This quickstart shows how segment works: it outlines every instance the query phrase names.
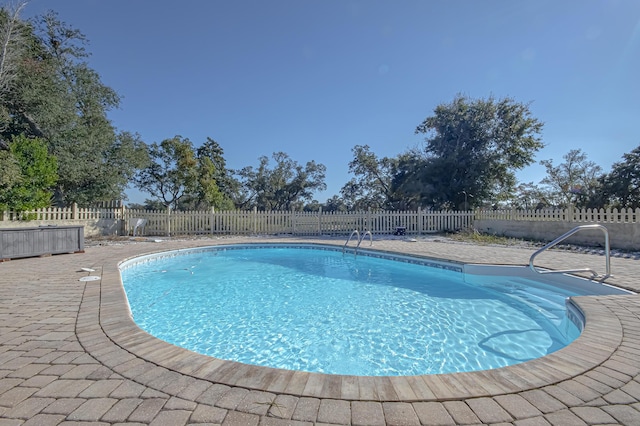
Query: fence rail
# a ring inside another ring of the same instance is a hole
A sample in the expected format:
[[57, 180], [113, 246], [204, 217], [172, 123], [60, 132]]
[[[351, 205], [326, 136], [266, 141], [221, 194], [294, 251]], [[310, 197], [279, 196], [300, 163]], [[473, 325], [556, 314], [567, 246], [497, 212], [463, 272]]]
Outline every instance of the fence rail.
[[501, 210], [445, 211], [419, 210], [415, 211], [373, 211], [339, 212], [259, 211], [255, 209], [248, 211], [168, 211], [136, 210], [117, 205], [117, 207], [99, 208], [50, 208], [24, 212], [0, 212], [0, 227], [10, 227], [14, 224], [68, 224], [77, 222], [106, 220], [118, 224], [119, 233], [129, 233], [133, 230], [128, 225], [136, 219], [145, 219], [144, 234], [156, 236], [209, 234], [214, 235], [241, 235], [256, 234], [261, 235], [288, 234], [304, 236], [319, 235], [347, 235], [355, 229], [368, 230], [375, 234], [391, 234], [399, 227], [405, 228], [407, 234], [420, 234], [432, 232], [451, 231], [473, 227], [476, 220], [543, 221], [586, 223], [640, 223], [640, 209], [595, 209]]

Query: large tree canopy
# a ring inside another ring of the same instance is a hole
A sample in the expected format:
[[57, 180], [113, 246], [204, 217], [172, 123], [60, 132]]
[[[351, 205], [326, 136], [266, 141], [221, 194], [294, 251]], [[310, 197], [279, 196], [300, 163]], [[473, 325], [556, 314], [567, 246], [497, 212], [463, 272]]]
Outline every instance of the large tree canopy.
[[281, 210], [302, 209], [305, 201], [311, 201], [314, 191], [323, 190], [327, 187], [324, 181], [326, 167], [314, 161], [308, 161], [304, 167], [300, 165], [283, 152], [276, 152], [271, 156], [275, 163], [273, 168], [269, 168], [269, 158], [265, 156], [260, 157], [257, 169], [249, 165], [238, 172], [243, 184], [244, 196], [244, 201], [240, 207], [256, 207], [262, 210]]
[[552, 160], [544, 160], [540, 162], [546, 169], [546, 176], [542, 179], [541, 183], [547, 187], [548, 199], [555, 205], [562, 208], [572, 205], [579, 207], [587, 207], [588, 201], [594, 198], [596, 193], [599, 189], [600, 185], [598, 180], [602, 173], [602, 168], [595, 163], [587, 159], [587, 155], [579, 149], [573, 149], [563, 156], [564, 162], [557, 165], [554, 165]]
[[355, 177], [345, 184], [340, 191], [344, 201], [350, 209], [358, 210], [370, 208], [376, 209], [392, 207], [392, 183], [395, 171], [397, 160], [387, 157], [379, 158], [370, 149], [368, 145], [356, 145], [352, 150], [354, 156], [353, 160], [349, 163], [349, 172], [353, 173]]
[[231, 195], [237, 185], [226, 168], [222, 149], [217, 142], [209, 137], [197, 150], [189, 139], [178, 136], [164, 140], [159, 144], [155, 143], [149, 146], [149, 162], [147, 166], [139, 171], [134, 180], [136, 187], [142, 191], [151, 194], [154, 199], [147, 202], [148, 206], [153, 206], [155, 201], [160, 202], [163, 206], [182, 210], [207, 208], [230, 209], [234, 207]]
[[426, 135], [424, 151], [426, 163], [419, 178], [424, 186], [425, 203], [436, 207], [457, 208], [464, 206], [465, 198], [470, 205], [478, 204], [485, 200], [499, 200], [516, 185], [515, 171], [533, 163], [536, 152], [544, 146], [539, 136], [544, 124], [532, 117], [528, 105], [516, 102], [510, 98], [496, 99], [492, 98], [474, 100], [459, 94], [451, 103], [438, 105], [434, 111], [434, 115], [427, 117], [416, 129], [416, 133]]
[[[352, 150], [354, 157], [349, 164], [349, 171], [355, 175], [352, 179], [343, 186], [340, 191], [344, 204], [350, 209], [356, 210], [369, 209], [389, 209], [393, 210], [415, 208], [420, 205], [422, 189], [420, 182], [416, 181], [415, 176], [421, 169], [423, 160], [411, 152], [402, 154], [394, 158], [386, 157], [380, 158], [370, 150], [368, 145], [356, 145]], [[326, 206], [330, 209], [334, 206]]]
[[144, 165], [146, 148], [140, 139], [126, 132], [118, 134], [107, 117], [108, 111], [119, 106], [119, 97], [115, 91], [102, 83], [98, 74], [87, 65], [86, 39], [81, 32], [60, 21], [54, 11], [27, 23], [18, 17], [19, 8], [15, 11], [2, 8], [0, 14], [0, 136], [7, 140], [19, 135], [41, 138], [47, 143], [49, 152], [57, 158], [59, 171], [55, 192], [57, 204], [78, 203], [83, 206], [95, 201], [120, 198], [136, 168]]
[[239, 189], [239, 182], [233, 178], [231, 172], [226, 166], [226, 162], [223, 156], [224, 152], [221, 146], [214, 140], [208, 137], [204, 143], [196, 149], [197, 172], [197, 185], [195, 193], [187, 195], [180, 206], [185, 209], [213, 208], [224, 210], [230, 210], [235, 207], [234, 200], [237, 196]]
[[193, 145], [189, 139], [177, 135], [173, 138], [163, 140], [160, 144], [154, 143], [149, 146], [150, 162], [147, 167], [139, 171], [135, 179], [135, 186], [142, 191], [150, 194], [155, 198], [161, 201], [163, 205], [174, 209], [178, 207], [180, 200], [184, 197], [197, 192], [198, 176], [197, 162]]
[[601, 195], [603, 199], [598, 205], [609, 204], [616, 207], [629, 208], [636, 208], [640, 207], [640, 146], [628, 153], [624, 153], [622, 161], [614, 163], [610, 173], [601, 177], [600, 180], [602, 187]]

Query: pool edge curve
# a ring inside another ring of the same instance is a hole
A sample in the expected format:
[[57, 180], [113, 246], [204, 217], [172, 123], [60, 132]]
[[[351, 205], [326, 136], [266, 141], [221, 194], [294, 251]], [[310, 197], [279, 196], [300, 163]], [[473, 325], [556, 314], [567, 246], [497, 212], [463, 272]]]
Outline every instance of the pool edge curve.
[[[579, 296], [572, 299], [585, 317], [585, 326], [582, 334], [568, 346], [547, 356], [515, 365], [496, 369], [459, 373], [412, 376], [347, 376], [284, 370], [249, 365], [205, 356], [170, 344], [150, 335], [139, 328], [132, 319], [117, 266], [122, 262], [104, 265], [101, 285], [99, 322], [105, 334], [119, 347], [130, 354], [174, 372], [222, 385], [298, 396], [367, 401], [441, 401], [465, 398], [494, 396], [533, 389], [555, 384], [591, 370], [608, 359], [622, 341], [622, 326], [617, 316], [591, 296]], [[166, 251], [158, 250], [144, 253], [136, 257]], [[122, 376], [127, 377], [127, 371], [121, 371]], [[597, 296], [602, 297], [625, 297], [621, 296]]]

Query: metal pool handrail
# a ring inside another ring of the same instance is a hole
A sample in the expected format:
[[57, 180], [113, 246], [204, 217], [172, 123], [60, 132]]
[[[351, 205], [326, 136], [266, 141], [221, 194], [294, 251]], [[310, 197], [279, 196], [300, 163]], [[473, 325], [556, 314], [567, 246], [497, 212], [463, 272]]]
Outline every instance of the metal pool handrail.
[[361, 238], [360, 238], [356, 247], [355, 253], [357, 256], [357, 250], [360, 246], [362, 242], [366, 237], [367, 233], [369, 235], [370, 239], [370, 245], [371, 247], [373, 243], [372, 234], [369, 230], [365, 231]]
[[355, 248], [354, 254], [357, 255], [357, 251], [361, 244], [368, 234], [370, 238], [370, 246], [372, 246], [373, 242], [372, 233], [368, 230], [363, 233], [361, 237], [359, 233], [359, 232], [356, 228], [351, 234], [345, 243], [343, 247], [342, 253], [344, 254], [346, 247], [353, 237], [355, 234], [356, 238], [357, 244]]
[[590, 272], [592, 275], [591, 280], [599, 276], [599, 274], [592, 269], [588, 268], [565, 270], [555, 270], [541, 271], [535, 268], [533, 261], [537, 255], [563, 241], [578, 232], [585, 229], [599, 229], [604, 233], [605, 239], [606, 274], [600, 278], [600, 282], [602, 282], [607, 278], [611, 276], [610, 263], [610, 247], [608, 230], [605, 226], [598, 224], [593, 224], [589, 225], [584, 225], [578, 226], [567, 232], [546, 245], [531, 255], [529, 262], [529, 266], [532, 271], [542, 274], [553, 273], [563, 273]]
[[354, 235], [358, 236], [357, 237], [356, 241], [360, 241], [359, 232], [357, 229], [353, 231], [345, 243], [343, 247], [342, 253], [344, 254], [346, 248], [348, 244], [351, 240]]

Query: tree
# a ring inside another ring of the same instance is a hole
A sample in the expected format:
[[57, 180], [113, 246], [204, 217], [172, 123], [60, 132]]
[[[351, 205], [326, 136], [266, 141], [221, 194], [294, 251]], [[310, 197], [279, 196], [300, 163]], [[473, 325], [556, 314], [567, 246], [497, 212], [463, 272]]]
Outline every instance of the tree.
[[601, 177], [600, 182], [602, 189], [602, 198], [599, 205], [610, 204], [619, 208], [636, 208], [640, 207], [640, 146], [630, 152], [623, 155], [623, 161], [617, 162], [613, 164], [611, 172]]
[[134, 180], [135, 186], [145, 192], [152, 194], [155, 200], [147, 200], [146, 206], [156, 206], [158, 202], [167, 207], [178, 210], [190, 210], [214, 207], [223, 210], [235, 208], [233, 197], [239, 183], [231, 176], [231, 172], [227, 169], [223, 154], [223, 150], [215, 140], [208, 138], [197, 150], [190, 140], [179, 136], [173, 138], [164, 140], [160, 144], [154, 143], [148, 149], [149, 161], [148, 165], [137, 173]]
[[[24, 75], [25, 62], [28, 56], [33, 39], [33, 29], [20, 18], [20, 13], [27, 3], [21, 2], [15, 7], [0, 7], [0, 134], [8, 140], [15, 134], [19, 134], [20, 132], [9, 133], [15, 111], [20, 109], [15, 107], [16, 101], [21, 85], [21, 79]], [[23, 109], [22, 113], [26, 115]]]
[[378, 158], [375, 153], [371, 152], [368, 145], [356, 145], [352, 150], [354, 158], [349, 164], [349, 171], [356, 175], [341, 188], [342, 202], [352, 210], [371, 209], [408, 209], [417, 208], [422, 200], [422, 185], [417, 179], [419, 173], [424, 165], [424, 160], [411, 151], [401, 154], [394, 158], [388, 157]]
[[181, 199], [187, 195], [196, 193], [198, 181], [198, 166], [193, 145], [189, 139], [177, 135], [173, 138], [163, 140], [160, 144], [154, 143], [149, 146], [149, 155], [150, 161], [149, 165], [138, 172], [134, 180], [136, 187], [142, 191], [149, 193], [155, 198], [161, 201], [165, 207], [176, 209]]
[[434, 206], [434, 201], [427, 198], [429, 194], [433, 195], [432, 187], [432, 182], [424, 180], [426, 167], [429, 167], [429, 161], [414, 149], [399, 155], [394, 162], [395, 173], [392, 180], [391, 189], [392, 189], [389, 206], [393, 209], [398, 209], [402, 210], [411, 209], [416, 209], [423, 206]]
[[319, 201], [314, 199], [310, 202], [309, 202], [304, 205], [302, 210], [306, 212], [317, 212], [321, 210], [322, 209], [322, 205]]
[[153, 200], [145, 199], [145, 202], [142, 204], [136, 203], [132, 203], [127, 205], [128, 208], [134, 210], [144, 210], [161, 211], [166, 210], [166, 205], [162, 201], [158, 200]]
[[327, 189], [324, 182], [326, 167], [314, 161], [310, 161], [303, 167], [283, 152], [276, 152], [271, 156], [275, 163], [274, 168], [269, 168], [269, 158], [265, 156], [259, 157], [259, 165], [255, 169], [250, 165], [237, 172], [241, 178], [244, 192], [244, 198], [241, 207], [256, 207], [262, 210], [290, 210], [296, 208], [301, 209], [306, 201], [311, 200], [315, 191]]
[[57, 160], [48, 154], [46, 143], [38, 139], [30, 139], [22, 136], [13, 138], [9, 146], [9, 153], [13, 158], [12, 162], [14, 167], [11, 173], [17, 173], [13, 182], [7, 185], [0, 184], [0, 205], [7, 209], [17, 211], [25, 211], [50, 206], [53, 190], [57, 177]]
[[[539, 136], [544, 124], [532, 117], [528, 104], [517, 103], [512, 98], [474, 100], [460, 94], [450, 103], [436, 106], [433, 116], [428, 117], [415, 129], [416, 134], [426, 134], [424, 151], [425, 163], [420, 177], [425, 187], [425, 197], [434, 207], [455, 208], [464, 205], [465, 193], [469, 204], [480, 205], [486, 201], [498, 202], [512, 191], [516, 183], [515, 171], [533, 163], [536, 152], [544, 146]], [[469, 200], [469, 194], [474, 196]]]
[[[46, 138], [64, 129], [69, 130], [68, 124], [75, 116], [75, 106], [68, 80], [69, 72], [64, 72], [64, 67], [76, 66], [71, 58], [62, 63], [60, 56], [56, 57], [53, 46], [68, 52], [67, 44], [73, 44], [76, 35], [83, 44], [85, 37], [68, 29], [68, 37], [62, 42], [51, 35], [47, 35], [44, 29], [45, 16], [28, 23], [22, 23], [22, 39], [21, 48], [12, 50], [19, 57], [16, 72], [9, 85], [1, 102], [8, 119], [3, 131], [8, 136], [23, 133], [28, 136]], [[47, 22], [54, 26], [55, 13], [49, 12]], [[80, 61], [86, 54], [84, 50], [76, 49], [80, 56], [73, 59]], [[58, 23], [58, 28], [63, 25]]]
[[0, 76], [3, 86], [0, 98], [0, 136], [8, 140], [17, 135], [39, 138], [47, 142], [49, 151], [58, 159], [59, 176], [55, 190], [56, 204], [69, 204], [75, 202], [81, 205], [89, 205], [94, 201], [121, 198], [131, 176], [144, 162], [146, 149], [140, 140], [125, 132], [118, 134], [107, 117], [107, 112], [119, 105], [119, 97], [115, 91], [102, 83], [98, 74], [87, 65], [86, 36], [59, 20], [53, 11], [26, 23], [3, 8], [0, 12], [0, 42], [4, 42], [3, 59], [6, 65]]
[[547, 200], [547, 196], [544, 190], [532, 182], [518, 184], [516, 188], [514, 196], [512, 200], [512, 207], [523, 209], [534, 209], [536, 210], [548, 207], [549, 204]]
[[569, 205], [573, 205], [577, 207], [587, 207], [588, 201], [599, 191], [600, 185], [598, 180], [602, 172], [602, 168], [595, 163], [587, 159], [587, 155], [579, 149], [573, 149], [563, 156], [564, 162], [554, 167], [552, 160], [542, 160], [540, 163], [546, 168], [546, 176], [541, 180], [541, 184], [546, 185], [548, 189], [549, 197], [550, 201], [559, 207], [566, 207]]
[[20, 13], [27, 3], [21, 2], [16, 7], [9, 9], [0, 8], [0, 104], [4, 104], [9, 92], [14, 85], [18, 76], [19, 64], [26, 48], [26, 43], [24, 31], [24, 24], [20, 18]]
[[0, 173], [0, 211], [7, 210], [8, 208], [9, 192], [17, 185], [21, 182], [22, 178], [20, 165], [17, 158], [12, 154], [7, 143], [1, 140], [0, 141], [0, 169], [3, 173]]
[[53, 131], [47, 131], [52, 151], [60, 161], [60, 178], [56, 196], [59, 202], [66, 203], [75, 202], [84, 205], [96, 200], [120, 197], [127, 183], [127, 177], [133, 174], [132, 166], [138, 161], [121, 161], [118, 137], [106, 115], [109, 110], [118, 106], [120, 99], [116, 92], [102, 83], [98, 74], [88, 66], [84, 59], [88, 56], [85, 49], [86, 37], [79, 31], [58, 20], [56, 13], [50, 12], [41, 18], [39, 29], [44, 49], [58, 78], [58, 93], [66, 103], [63, 117], [65, 125], [63, 129], [57, 128]]
[[208, 137], [204, 144], [198, 148], [196, 153], [198, 164], [198, 191], [196, 198], [199, 204], [206, 207], [212, 207], [224, 210], [229, 210], [234, 208], [234, 198], [238, 191], [239, 183], [233, 177], [230, 172], [226, 167], [226, 162], [223, 155], [224, 151], [216, 141]]
[[[424, 166], [419, 169], [414, 169], [412, 173], [414, 182], [416, 186], [415, 192], [421, 201], [421, 204], [437, 209], [469, 209], [468, 199], [477, 200], [478, 187], [474, 181], [463, 181], [461, 176], [466, 177], [471, 170], [471, 166], [467, 166], [466, 170], [462, 171], [457, 170], [460, 164], [454, 157], [437, 157], [429, 156], [423, 158], [424, 162]], [[467, 194], [466, 201], [464, 195]]]
[[323, 210], [329, 212], [344, 212], [349, 210], [343, 199], [338, 196], [339, 195], [335, 195], [329, 198], [328, 198], [326, 202], [323, 207]]
[[371, 152], [369, 145], [357, 145], [351, 149], [354, 156], [353, 160], [349, 163], [349, 172], [356, 176], [345, 184], [340, 191], [343, 199], [350, 209], [357, 210], [371, 208], [375, 209], [388, 208], [392, 205], [393, 201], [392, 183], [394, 176], [396, 160], [386, 157], [379, 159], [375, 153]]

